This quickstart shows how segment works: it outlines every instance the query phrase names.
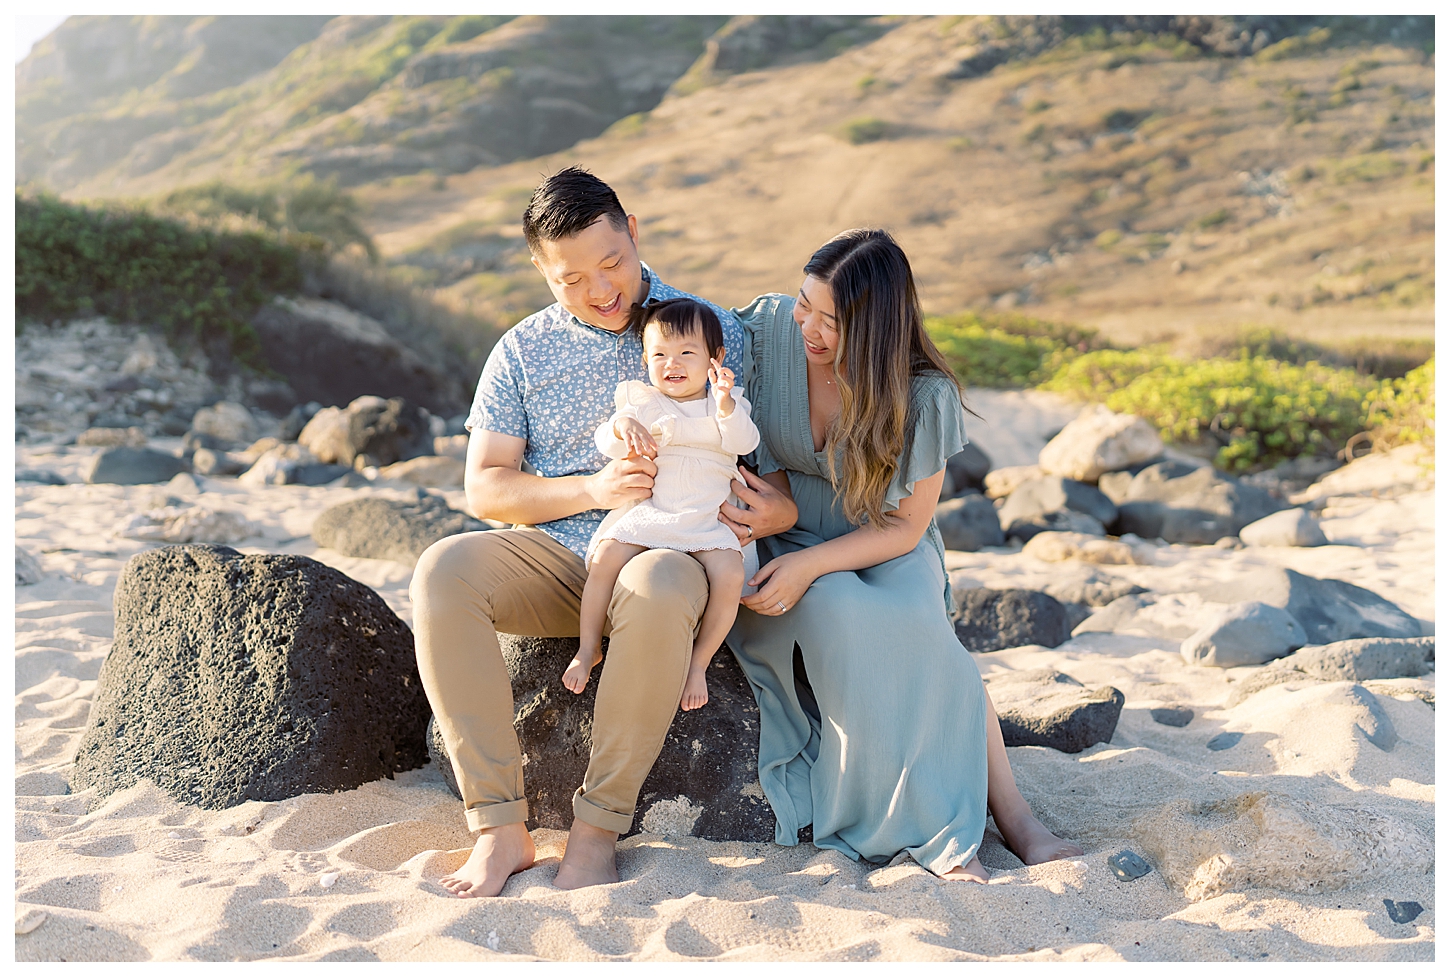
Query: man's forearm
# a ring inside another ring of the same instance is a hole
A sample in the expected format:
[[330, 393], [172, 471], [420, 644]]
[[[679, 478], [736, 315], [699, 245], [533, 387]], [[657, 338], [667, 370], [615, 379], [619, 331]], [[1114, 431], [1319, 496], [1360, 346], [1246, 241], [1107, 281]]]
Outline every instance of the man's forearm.
[[490, 467], [467, 473], [465, 492], [469, 507], [474, 517], [519, 524], [534, 525], [559, 519], [598, 507], [589, 490], [590, 476], [568, 476], [547, 478], [504, 467]]

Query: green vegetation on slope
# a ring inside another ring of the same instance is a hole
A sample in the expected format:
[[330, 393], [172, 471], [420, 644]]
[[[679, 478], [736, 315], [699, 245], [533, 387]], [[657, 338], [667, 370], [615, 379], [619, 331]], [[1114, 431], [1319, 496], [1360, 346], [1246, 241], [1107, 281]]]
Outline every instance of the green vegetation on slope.
[[159, 325], [170, 339], [197, 342], [212, 353], [226, 354], [257, 367], [258, 344], [249, 321], [259, 306], [276, 294], [294, 294], [302, 288], [306, 250], [257, 232], [222, 232], [192, 227], [136, 209], [93, 209], [65, 203], [47, 196], [29, 199], [16, 195], [16, 310], [19, 321], [102, 315], [117, 321]]
[[1434, 359], [1399, 378], [1381, 379], [1349, 367], [1321, 362], [1313, 355], [1330, 351], [1265, 330], [1244, 332], [1217, 355], [1183, 358], [1156, 347], [1127, 350], [1107, 348], [1094, 331], [1056, 325], [1019, 315], [930, 317], [927, 330], [964, 384], [985, 387], [1034, 387], [1104, 404], [1113, 410], [1145, 417], [1171, 442], [1219, 444], [1215, 464], [1226, 470], [1245, 473], [1305, 455], [1333, 455], [1366, 438], [1380, 448], [1434, 438]]

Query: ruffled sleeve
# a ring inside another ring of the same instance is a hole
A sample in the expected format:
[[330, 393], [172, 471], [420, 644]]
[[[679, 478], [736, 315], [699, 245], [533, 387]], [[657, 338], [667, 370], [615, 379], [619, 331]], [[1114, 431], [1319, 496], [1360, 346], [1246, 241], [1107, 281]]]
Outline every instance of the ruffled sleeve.
[[774, 389], [781, 379], [777, 374], [781, 365], [781, 358], [779, 333], [791, 316], [794, 301], [792, 297], [781, 293], [768, 293], [758, 297], [746, 306], [732, 310], [742, 326], [744, 337], [744, 356], [740, 385], [754, 408], [753, 419], [760, 432], [760, 441], [745, 459], [762, 475], [786, 469], [769, 447], [772, 439], [782, 437], [789, 424], [788, 404], [779, 402]]
[[929, 373], [913, 380], [913, 402], [915, 409], [915, 423], [901, 466], [888, 487], [885, 497], [886, 509], [897, 509], [901, 500], [910, 496], [919, 480], [930, 477], [943, 469], [948, 458], [960, 451], [967, 442], [964, 412], [958, 389], [950, 379]]

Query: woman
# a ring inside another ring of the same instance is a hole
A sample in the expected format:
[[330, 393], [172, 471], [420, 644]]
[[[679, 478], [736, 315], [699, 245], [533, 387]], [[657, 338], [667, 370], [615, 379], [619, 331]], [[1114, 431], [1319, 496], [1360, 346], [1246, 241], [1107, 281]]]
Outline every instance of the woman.
[[[978, 856], [989, 806], [1008, 846], [1029, 864], [1082, 853], [1037, 823], [1014, 784], [997, 721], [974, 661], [957, 640], [947, 614], [950, 595], [934, 513], [946, 460], [966, 443], [960, 387], [926, 334], [909, 264], [897, 243], [883, 230], [853, 230], [832, 239], [811, 258], [797, 299], [767, 294], [739, 313], [747, 333], [746, 384], [763, 440], [754, 457], [760, 476], [735, 489], [749, 509], [722, 506], [722, 516], [742, 540], [757, 539], [762, 565], [727, 642], [749, 677], [761, 710], [760, 778], [777, 819], [777, 843], [795, 845], [800, 829], [811, 824], [815, 844], [879, 863], [904, 850], [938, 876], [986, 880]], [[793, 527], [771, 533], [792, 501], [797, 512]]]

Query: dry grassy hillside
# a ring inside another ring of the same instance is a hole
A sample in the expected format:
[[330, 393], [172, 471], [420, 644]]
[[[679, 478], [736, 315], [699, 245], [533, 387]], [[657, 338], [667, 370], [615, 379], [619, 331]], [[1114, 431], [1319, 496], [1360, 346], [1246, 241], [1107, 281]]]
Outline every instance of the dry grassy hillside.
[[736, 75], [621, 120], [603, 135], [549, 156], [452, 176], [416, 175], [359, 188], [381, 251], [415, 277], [506, 320], [549, 300], [522, 250], [517, 218], [539, 174], [579, 161], [610, 181], [641, 220], [644, 254], [669, 280], [723, 302], [740, 304], [761, 290], [793, 290], [803, 261], [830, 233], [855, 225], [885, 225], [898, 234], [914, 259], [929, 311], [1016, 305], [1036, 316], [1095, 325], [1126, 341], [1257, 323], [1327, 339], [1355, 335], [1429, 336], [1433, 319], [1433, 55], [1399, 45], [1333, 47], [1320, 35], [1292, 38], [1246, 58], [1212, 57], [1174, 38], [1092, 33], [965, 78], [963, 45], [978, 38], [976, 18], [906, 19], [879, 39], [828, 60]]

